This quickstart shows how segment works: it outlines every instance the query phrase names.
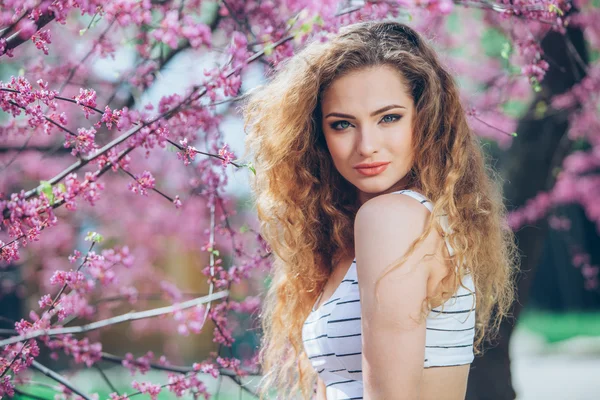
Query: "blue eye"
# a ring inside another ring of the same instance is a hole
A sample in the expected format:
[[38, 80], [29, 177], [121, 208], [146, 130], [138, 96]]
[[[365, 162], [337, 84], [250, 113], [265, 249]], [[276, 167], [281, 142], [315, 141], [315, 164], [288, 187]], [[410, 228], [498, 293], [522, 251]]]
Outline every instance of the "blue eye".
[[396, 121], [400, 119], [401, 117], [400, 115], [394, 114], [387, 114], [389, 115], [385, 115], [382, 119], [383, 122], [387, 123], [391, 123]]
[[[337, 130], [341, 130], [345, 129], [351, 125], [348, 121], [342, 120], [341, 121], [337, 121], [333, 123], [330, 125], [332, 129]], [[342, 124], [347, 124], [344, 126], [342, 126]], [[339, 126], [342, 129], [338, 129]]]

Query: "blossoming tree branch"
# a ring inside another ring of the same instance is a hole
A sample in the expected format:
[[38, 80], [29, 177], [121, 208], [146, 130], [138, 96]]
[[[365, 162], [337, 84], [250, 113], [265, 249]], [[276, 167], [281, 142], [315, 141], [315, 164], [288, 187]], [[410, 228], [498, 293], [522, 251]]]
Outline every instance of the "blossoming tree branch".
[[[211, 398], [206, 379], [227, 379], [249, 394], [248, 378], [261, 373], [256, 361], [256, 348], [237, 346], [237, 336], [255, 328], [260, 305], [261, 279], [270, 266], [270, 251], [258, 232], [256, 218], [226, 190], [231, 176], [259, 174], [248, 161], [238, 159], [225, 139], [228, 118], [235, 117], [235, 105], [252, 86], [251, 71], [269, 72], [311, 38], [327, 40], [328, 34], [349, 23], [370, 19], [395, 18], [410, 23], [433, 39], [461, 83], [464, 104], [474, 130], [482, 139], [519, 161], [528, 150], [519, 141], [536, 121], [561, 121], [562, 127], [553, 134], [557, 139], [543, 149], [548, 164], [541, 168], [542, 184], [529, 185], [524, 198], [513, 197], [515, 208], [507, 222], [515, 229], [547, 220], [553, 229], [568, 231], [570, 222], [556, 212], [558, 205], [578, 203], [599, 228], [600, 117], [598, 112], [600, 27], [598, 1], [526, 0], [505, 1], [395, 0], [358, 1], [262, 0], [4, 0], [0, 1], [0, 232], [0, 302], [14, 295], [27, 310], [11, 319], [2, 306], [0, 337], [0, 397], [25, 394], [37, 385], [34, 372], [48, 376], [62, 398], [98, 398], [75, 384], [58, 366], [67, 357], [71, 370], [94, 367], [112, 399], [124, 399], [143, 393], [155, 398], [163, 391]], [[163, 354], [137, 349], [138, 355], [108, 353], [104, 331], [121, 327], [127, 332], [122, 348], [152, 334], [163, 334]], [[217, 350], [191, 363], [178, 350], [180, 338], [208, 331]], [[575, 267], [580, 268], [589, 291], [598, 287], [598, 268], [576, 244], [571, 248]], [[186, 60], [195, 60], [180, 78], [184, 85], [152, 100], [165, 75]], [[132, 377], [127, 390], [117, 389], [104, 370], [111, 364], [128, 368]], [[202, 293], [185, 286], [189, 268], [204, 282]], [[150, 369], [168, 374], [164, 384], [145, 379]], [[560, 82], [568, 82], [558, 88], [549, 77], [557, 70]]]

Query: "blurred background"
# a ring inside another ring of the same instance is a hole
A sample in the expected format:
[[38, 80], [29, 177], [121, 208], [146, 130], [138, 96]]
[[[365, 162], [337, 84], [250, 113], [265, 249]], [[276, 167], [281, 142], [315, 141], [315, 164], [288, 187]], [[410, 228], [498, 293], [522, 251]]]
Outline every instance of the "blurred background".
[[[441, 17], [428, 17], [420, 12], [402, 12], [394, 18], [413, 25], [432, 39], [461, 87], [474, 131], [479, 135], [490, 162], [503, 179], [507, 205], [515, 212], [512, 219], [524, 257], [514, 320], [505, 322], [500, 345], [490, 350], [488, 359], [475, 361], [467, 399], [503, 399], [511, 397], [505, 379], [511, 380], [518, 400], [556, 399], [591, 400], [600, 398], [600, 289], [598, 282], [600, 259], [600, 222], [594, 196], [600, 192], [597, 163], [572, 179], [571, 185], [560, 190], [579, 194], [573, 201], [551, 201], [539, 194], [550, 194], [561, 172], [577, 161], [582, 152], [590, 152], [600, 161], [593, 137], [600, 135], [598, 120], [589, 121], [587, 136], [572, 134], [574, 124], [550, 102], [554, 96], [568, 92], [588, 75], [598, 83], [599, 1], [574, 3], [588, 20], [574, 20], [565, 35], [530, 25], [517, 26], [514, 20], [498, 21], [498, 12], [488, 7], [457, 6]], [[76, 248], [84, 253], [89, 246], [83, 239], [89, 231], [99, 230], [108, 240], [103, 246], [126, 245], [135, 259], [134, 267], [120, 272], [120, 282], [113, 292], [99, 293], [93, 300], [95, 319], [166, 305], [208, 292], [207, 277], [202, 271], [210, 261], [205, 248], [209, 215], [207, 193], [216, 193], [217, 202], [231, 213], [227, 221], [250, 252], [241, 255], [228, 235], [217, 236], [216, 243], [223, 266], [241, 268], [251, 258], [258, 267], [245, 279], [230, 287], [232, 300], [258, 301], [269, 283], [267, 261], [255, 261], [264, 253], [257, 238], [258, 225], [248, 185], [250, 171], [197, 160], [189, 168], [176, 161], [172, 149], [153, 153], [150, 158], [132, 157], [131, 170], [152, 170], [162, 190], [186, 195], [182, 211], [153, 193], [145, 198], [127, 189], [128, 176], [116, 173], [105, 180], [104, 196], [93, 206], [81, 203], [76, 212], [56, 210], [62, 223], [23, 249], [22, 259], [0, 269], [0, 327], [4, 336], [36, 306], [40, 296], [53, 290], [48, 283], [53, 270], [70, 268], [67, 258]], [[193, 83], [200, 82], [204, 71], [220, 63], [234, 27], [230, 15], [244, 16], [244, 2], [231, 1], [226, 15], [224, 2], [195, 3], [196, 19], [213, 27], [211, 48], [173, 50], [164, 46], [160, 67], [145, 77], [135, 47], [127, 42], [135, 37], [132, 27], [111, 57], [96, 56], [80, 66], [64, 89], [64, 96], [76, 95], [80, 87], [94, 87], [104, 103], [141, 110], [147, 104], [158, 106], [164, 96], [183, 93]], [[251, 360], [261, 339], [257, 318], [259, 307], [249, 307], [249, 312], [232, 312], [228, 323], [235, 340], [230, 348], [214, 343], [215, 327], [210, 320], [200, 333], [190, 333], [173, 317], [137, 321], [94, 332], [88, 336], [102, 343], [104, 352], [139, 357], [149, 350], [183, 366], [204, 359], [210, 354]], [[0, 191], [5, 195], [32, 188], [74, 162], [60, 135], [10, 135], [12, 117], [0, 110]], [[46, 77], [62, 65], [63, 79], [86, 54], [90, 41], [108, 26], [107, 19], [75, 13], [68, 18], [71, 32], [61, 25], [52, 26], [51, 58], [36, 67], [35, 49], [20, 49], [15, 58], [0, 58], [0, 81], [7, 82], [28, 70]], [[105, 398], [113, 391], [102, 374], [116, 387], [128, 388], [133, 376], [117, 363], [104, 362], [102, 370], [74, 365], [68, 356], [42, 352], [41, 364], [51, 364], [79, 387]], [[211, 131], [238, 156], [243, 153], [244, 130], [235, 100], [214, 107], [220, 126], [194, 138], [199, 150]], [[534, 82], [515, 65], [528, 64], [510, 36], [529, 26], [550, 64], [543, 81]], [[216, 399], [250, 399], [254, 397], [229, 380], [206, 377], [205, 382]], [[251, 64], [244, 70], [240, 93], [244, 93], [264, 81], [269, 64], [284, 56], [275, 54], [267, 62]], [[56, 382], [36, 372], [29, 380], [40, 384], [21, 387], [31, 398], [53, 398]], [[165, 372], [151, 371], [135, 379], [159, 383], [168, 381]], [[510, 352], [510, 377], [502, 370], [503, 353]], [[209, 170], [223, 173], [223, 178], [211, 185]], [[121, 301], [134, 289], [138, 300], [134, 304]], [[81, 40], [73, 43], [71, 31], [85, 30]], [[362, 5], [356, 2], [339, 2], [340, 9]], [[134, 77], [150, 79], [145, 85], [130, 82]], [[259, 377], [249, 377], [244, 380], [252, 389]], [[591, 109], [598, 111], [597, 98], [590, 95]], [[158, 398], [176, 397], [163, 391]], [[155, 12], [156, 23], [160, 23], [161, 10]], [[72, 117], [72, 121], [84, 121], [81, 115]]]

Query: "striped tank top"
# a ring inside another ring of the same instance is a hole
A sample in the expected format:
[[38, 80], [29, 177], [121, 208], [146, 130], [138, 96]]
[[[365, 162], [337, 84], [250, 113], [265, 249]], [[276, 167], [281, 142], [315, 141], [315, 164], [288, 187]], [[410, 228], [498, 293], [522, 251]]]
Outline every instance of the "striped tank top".
[[[327, 400], [352, 399], [363, 399], [361, 324], [361, 310], [355, 258], [340, 284], [328, 300], [317, 309], [313, 309], [305, 321], [302, 330], [303, 345], [311, 364], [325, 385]], [[475, 320], [475, 289], [471, 274], [466, 274], [462, 280], [464, 287], [459, 286], [455, 294], [442, 305], [431, 310], [426, 319], [426, 344], [424, 360], [424, 368], [440, 366], [452, 366], [470, 364], [474, 358], [473, 348]], [[408, 190], [402, 190], [394, 193], [404, 194], [417, 200], [431, 211], [433, 205], [422, 194]], [[446, 242], [450, 256], [454, 254], [453, 249]], [[315, 304], [320, 300], [322, 292]]]

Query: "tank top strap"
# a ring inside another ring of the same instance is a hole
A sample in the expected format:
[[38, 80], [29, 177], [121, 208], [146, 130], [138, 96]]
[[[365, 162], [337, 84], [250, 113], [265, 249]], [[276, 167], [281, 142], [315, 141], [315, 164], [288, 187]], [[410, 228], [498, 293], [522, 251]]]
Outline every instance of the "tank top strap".
[[[422, 204], [431, 212], [433, 211], [433, 203], [426, 197], [422, 194], [418, 192], [409, 189], [400, 190], [391, 193], [402, 194], [411, 197], [418, 201]], [[448, 220], [446, 215], [442, 215], [440, 218], [440, 225], [444, 232], [451, 232], [451, 229], [449, 227]], [[445, 242], [450, 256], [452, 256], [455, 254], [454, 250], [450, 245], [447, 238], [445, 238]], [[455, 269], [458, 269], [457, 265]]]
[[403, 194], [413, 198], [418, 201], [426, 207], [431, 213], [433, 209], [433, 205], [429, 199], [428, 199], [422, 194], [418, 192], [411, 190], [406, 189], [404, 190], [403, 190], [392, 192], [393, 193]]

